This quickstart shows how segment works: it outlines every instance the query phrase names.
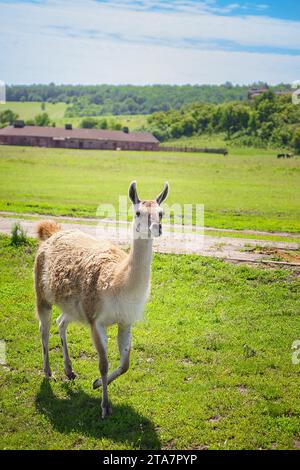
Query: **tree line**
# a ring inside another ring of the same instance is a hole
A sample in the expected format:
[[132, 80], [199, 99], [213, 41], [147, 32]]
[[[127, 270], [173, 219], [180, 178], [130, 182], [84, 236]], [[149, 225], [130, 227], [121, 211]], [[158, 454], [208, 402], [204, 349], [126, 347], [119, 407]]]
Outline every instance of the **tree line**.
[[[195, 103], [185, 106], [178, 110], [174, 109], [156, 112], [148, 117], [147, 124], [138, 130], [146, 130], [151, 132], [161, 141], [169, 140], [200, 135], [204, 133], [208, 134], [225, 133], [226, 139], [232, 143], [244, 146], [293, 148], [295, 152], [300, 153], [300, 106], [294, 105], [290, 94], [278, 96], [270, 90], [251, 101], [233, 101], [220, 104], [206, 103]], [[122, 123], [118, 122], [113, 119], [89, 117], [84, 117], [79, 126], [85, 128], [114, 129], [122, 129]], [[54, 126], [46, 112], [42, 112], [33, 119], [25, 121], [27, 125]], [[9, 110], [5, 110], [0, 115], [0, 128], [13, 123], [19, 116]]]
[[188, 106], [179, 111], [173, 110], [155, 113], [148, 118], [147, 130], [151, 131], [161, 142], [184, 136], [193, 136], [205, 133], [212, 134], [224, 132], [227, 140], [240, 145], [263, 147], [269, 146], [293, 148], [300, 153], [300, 106], [294, 105], [290, 94], [277, 96], [270, 90], [251, 101], [223, 103], [219, 105], [199, 103]]
[[[12, 85], [7, 87], [7, 100], [29, 102], [35, 101], [55, 103], [64, 102], [69, 105], [66, 112], [66, 117], [71, 117], [132, 114], [150, 114], [160, 111], [167, 111], [171, 109], [180, 109], [195, 102], [211, 103], [216, 104], [233, 101], [246, 101], [249, 87], [264, 87], [268, 85], [260, 82], [250, 85], [233, 85], [230, 81], [222, 85], [154, 85], [144, 86], [122, 85], [95, 85], [91, 86], [75, 85], [56, 85], [52, 82], [48, 85]], [[288, 85], [280, 84], [272, 90], [286, 89]]]

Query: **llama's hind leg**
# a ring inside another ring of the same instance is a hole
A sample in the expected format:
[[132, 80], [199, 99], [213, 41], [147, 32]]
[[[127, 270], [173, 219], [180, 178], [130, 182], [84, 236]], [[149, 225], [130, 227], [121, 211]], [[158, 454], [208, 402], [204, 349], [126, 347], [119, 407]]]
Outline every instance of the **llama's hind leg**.
[[[123, 374], [126, 373], [129, 368], [130, 361], [131, 339], [131, 325], [118, 325], [118, 344], [120, 355], [120, 366], [111, 373], [108, 377], [108, 385], [117, 378]], [[99, 388], [102, 384], [101, 378], [94, 380], [93, 387], [94, 389]]]
[[106, 329], [99, 323], [95, 322], [92, 326], [92, 335], [96, 349], [97, 349], [99, 361], [99, 368], [101, 376], [102, 390], [102, 418], [105, 418], [111, 414], [111, 410], [108, 399], [108, 391], [107, 387], [108, 385], [107, 378], [108, 380], [108, 369], [107, 346], [107, 338]]
[[52, 375], [49, 361], [49, 339], [51, 323], [52, 313], [52, 309], [50, 305], [44, 303], [37, 306], [37, 312], [39, 320], [39, 327], [41, 336], [43, 356], [43, 366], [45, 377], [49, 379]]
[[59, 333], [61, 341], [63, 356], [64, 364], [64, 368], [66, 376], [71, 380], [75, 379], [76, 375], [73, 371], [72, 369], [72, 365], [68, 350], [67, 341], [67, 327], [69, 323], [66, 316], [62, 313], [57, 319], [56, 321], [58, 326]]

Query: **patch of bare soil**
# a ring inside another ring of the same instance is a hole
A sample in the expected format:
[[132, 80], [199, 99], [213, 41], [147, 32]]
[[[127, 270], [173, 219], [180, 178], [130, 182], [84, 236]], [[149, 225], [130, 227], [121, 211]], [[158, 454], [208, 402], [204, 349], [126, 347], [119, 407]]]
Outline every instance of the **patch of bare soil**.
[[253, 250], [257, 253], [262, 254], [268, 257], [272, 260], [277, 261], [282, 261], [292, 263], [299, 263], [300, 266], [300, 250], [294, 249], [295, 250], [285, 249], [279, 249], [275, 247], [274, 248], [270, 247], [257, 247]]

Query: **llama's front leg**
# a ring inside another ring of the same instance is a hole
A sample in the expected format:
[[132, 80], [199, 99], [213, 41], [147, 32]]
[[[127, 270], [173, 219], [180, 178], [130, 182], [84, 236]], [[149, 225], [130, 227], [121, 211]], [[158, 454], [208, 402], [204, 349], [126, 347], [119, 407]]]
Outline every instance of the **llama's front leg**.
[[75, 379], [76, 375], [73, 371], [72, 369], [72, 365], [68, 350], [67, 341], [67, 327], [69, 323], [69, 322], [64, 314], [62, 313], [57, 319], [56, 321], [58, 326], [61, 342], [63, 355], [64, 364], [64, 368], [66, 376], [71, 380]]
[[[111, 373], [108, 377], [108, 385], [110, 383], [121, 375], [127, 372], [129, 368], [130, 361], [131, 339], [131, 326], [129, 325], [123, 326], [125, 325], [118, 325], [118, 343], [120, 355], [120, 366]], [[93, 389], [99, 388], [102, 384], [101, 379], [97, 379], [93, 384]]]
[[106, 330], [103, 326], [96, 322], [92, 326], [92, 334], [96, 349], [97, 349], [99, 360], [99, 368], [101, 376], [101, 381], [103, 390], [102, 393], [102, 418], [105, 418], [111, 414], [111, 409], [109, 405], [108, 396], [108, 392], [107, 388], [108, 384], [108, 369], [107, 346], [107, 337]]

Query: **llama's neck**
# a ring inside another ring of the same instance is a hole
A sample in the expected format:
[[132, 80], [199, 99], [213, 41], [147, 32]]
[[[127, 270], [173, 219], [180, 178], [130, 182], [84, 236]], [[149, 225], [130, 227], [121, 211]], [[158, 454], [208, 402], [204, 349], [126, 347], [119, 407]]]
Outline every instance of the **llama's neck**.
[[128, 280], [130, 285], [133, 289], [137, 291], [147, 289], [149, 285], [151, 273], [152, 249], [152, 239], [143, 239], [135, 238], [132, 243], [131, 249], [129, 255], [128, 265], [129, 269], [129, 276]]

